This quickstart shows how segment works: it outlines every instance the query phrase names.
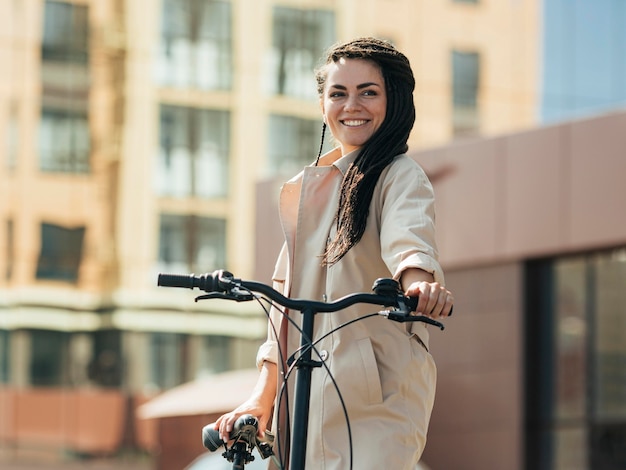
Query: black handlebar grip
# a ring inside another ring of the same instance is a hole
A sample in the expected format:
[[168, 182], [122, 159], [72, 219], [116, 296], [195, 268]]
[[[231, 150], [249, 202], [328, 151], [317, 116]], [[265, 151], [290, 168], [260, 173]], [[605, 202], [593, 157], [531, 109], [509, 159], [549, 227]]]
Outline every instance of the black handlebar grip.
[[174, 274], [159, 274], [157, 286], [187, 288], [191, 289], [195, 287], [195, 275], [193, 274], [188, 275]]
[[224, 441], [219, 437], [219, 431], [213, 428], [213, 424], [205, 425], [202, 431], [202, 438], [203, 446], [212, 452], [216, 451], [219, 448], [224, 445]]
[[217, 270], [212, 273], [208, 273], [197, 276], [193, 274], [159, 274], [157, 285], [166, 287], [197, 288], [206, 292], [223, 292], [228, 288], [229, 282], [232, 278], [232, 274], [227, 271], [221, 270]]
[[[234, 424], [233, 429], [230, 434], [230, 439], [241, 439], [248, 443], [251, 447], [256, 441], [256, 435], [258, 428], [258, 420], [253, 415], [246, 414], [239, 417]], [[212, 452], [213, 452], [226, 443], [219, 437], [219, 431], [214, 429], [214, 423], [204, 426], [202, 433], [203, 446]]]

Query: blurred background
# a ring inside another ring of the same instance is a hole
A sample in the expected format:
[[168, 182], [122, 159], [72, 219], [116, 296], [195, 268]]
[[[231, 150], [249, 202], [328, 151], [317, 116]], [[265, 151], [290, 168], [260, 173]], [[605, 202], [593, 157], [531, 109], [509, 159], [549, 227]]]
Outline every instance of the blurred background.
[[617, 0], [0, 0], [0, 467], [8, 469], [217, 469], [222, 459], [192, 462], [202, 456], [201, 427], [240, 402], [255, 382], [254, 358], [267, 328], [264, 314], [257, 306], [216, 301], [194, 302], [194, 292], [156, 288], [158, 272], [199, 273], [225, 268], [242, 278], [269, 282], [282, 237], [275, 205], [281, 182], [316, 158], [322, 121], [312, 73], [325, 49], [335, 42], [367, 34], [390, 40], [410, 58], [416, 77], [416, 122], [409, 142], [411, 155], [424, 167], [436, 187], [439, 252], [458, 305], [444, 332], [431, 332], [431, 350], [439, 366], [438, 394], [423, 464], [434, 470], [478, 469], [601, 470], [626, 468], [626, 184], [626, 1]]

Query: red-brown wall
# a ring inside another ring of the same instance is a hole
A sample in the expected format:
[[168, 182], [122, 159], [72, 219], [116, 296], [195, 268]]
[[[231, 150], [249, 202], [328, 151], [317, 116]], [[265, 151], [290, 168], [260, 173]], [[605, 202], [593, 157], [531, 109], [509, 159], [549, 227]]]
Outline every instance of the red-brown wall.
[[[524, 466], [524, 349], [524, 305], [523, 262], [529, 258], [560, 255], [626, 245], [626, 218], [623, 211], [626, 191], [626, 110], [586, 119], [413, 153], [412, 157], [422, 165], [431, 178], [435, 190], [439, 249], [447, 284], [455, 296], [455, 315], [446, 322], [445, 332], [432, 331], [430, 343], [438, 368], [437, 394], [424, 460], [432, 469], [496, 469], [521, 470]], [[259, 279], [268, 280], [282, 239], [276, 204], [279, 181], [268, 181], [258, 185], [258, 205], [257, 274]]]
[[52, 388], [20, 388], [2, 387], [0, 391], [0, 447], [7, 447], [49, 451], [55, 453], [62, 451], [99, 456], [113, 455], [125, 446], [149, 450], [157, 447], [157, 437], [154, 423], [148, 420], [140, 420], [135, 417], [135, 409], [146, 400], [140, 397], [133, 399], [118, 390]]

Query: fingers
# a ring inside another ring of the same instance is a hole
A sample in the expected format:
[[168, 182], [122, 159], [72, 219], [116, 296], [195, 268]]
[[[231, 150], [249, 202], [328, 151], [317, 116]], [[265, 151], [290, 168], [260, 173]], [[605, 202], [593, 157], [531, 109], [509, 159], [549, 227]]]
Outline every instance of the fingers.
[[407, 295], [417, 295], [419, 299], [416, 310], [417, 315], [425, 315], [431, 317], [446, 317], [450, 315], [454, 301], [452, 294], [443, 286], [436, 282], [431, 283], [425, 282], [418, 282], [413, 285], [407, 291]]
[[221, 416], [216, 422], [215, 429], [219, 431], [219, 435], [220, 439], [227, 443], [230, 439], [230, 435], [233, 429], [234, 424], [240, 415], [234, 411]]
[[231, 412], [224, 414], [215, 422], [214, 429], [218, 430], [220, 439], [227, 443], [230, 439], [230, 436], [234, 428], [236, 422], [238, 418], [245, 414], [250, 414], [256, 417], [258, 421], [258, 435], [263, 438], [269, 419], [269, 414], [256, 407], [246, 406], [242, 406]]

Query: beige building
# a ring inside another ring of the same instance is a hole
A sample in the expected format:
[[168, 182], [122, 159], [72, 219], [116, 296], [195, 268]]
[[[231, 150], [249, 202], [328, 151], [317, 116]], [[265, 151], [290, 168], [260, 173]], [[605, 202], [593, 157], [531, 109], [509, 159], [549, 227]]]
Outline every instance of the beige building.
[[[276, 252], [257, 245], [256, 184], [293, 173], [316, 156], [321, 125], [312, 72], [323, 50], [335, 41], [367, 34], [390, 39], [410, 57], [416, 76], [417, 120], [410, 141], [411, 149], [424, 149], [456, 140], [531, 127], [537, 114], [538, 42], [540, 18], [538, 2], [369, 0], [224, 0], [0, 0], [0, 354], [0, 409], [12, 410], [10, 420], [0, 413], [0, 442], [35, 445], [60, 431], [66, 411], [57, 411], [42, 429], [30, 424], [27, 405], [14, 406], [14, 399], [37, 404], [42, 387], [62, 393], [96, 389], [140, 398], [207, 374], [253, 366], [254, 353], [265, 332], [265, 318], [258, 306], [217, 301], [194, 303], [191, 291], [156, 288], [157, 272], [202, 273], [225, 267], [238, 277], [265, 280]], [[109, 443], [91, 447], [59, 437], [51, 442], [89, 452], [113, 451], [122, 439], [120, 431]], [[118, 413], [133, 414], [122, 406]]]

